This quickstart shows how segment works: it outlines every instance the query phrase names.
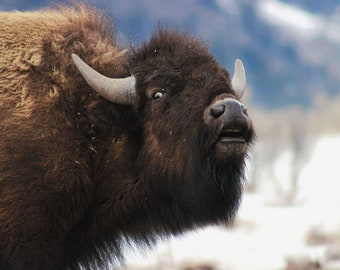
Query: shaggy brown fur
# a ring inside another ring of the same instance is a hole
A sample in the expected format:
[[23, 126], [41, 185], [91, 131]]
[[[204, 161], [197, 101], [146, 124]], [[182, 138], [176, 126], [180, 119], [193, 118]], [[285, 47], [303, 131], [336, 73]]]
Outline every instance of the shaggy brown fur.
[[[0, 14], [0, 240], [0, 269], [12, 270], [33, 269], [78, 269], [80, 263], [87, 268], [105, 266], [109, 257], [120, 258], [120, 242], [131, 240], [141, 244], [151, 244], [156, 237], [179, 233], [200, 226], [228, 221], [233, 217], [239, 201], [244, 160], [246, 152], [236, 147], [219, 153], [213, 143], [216, 138], [216, 129], [204, 124], [203, 115], [206, 107], [220, 94], [233, 95], [228, 72], [216, 63], [205, 46], [188, 35], [159, 29], [149, 42], [132, 52], [118, 48], [109, 22], [92, 9], [78, 6], [26, 13], [14, 12]], [[85, 82], [76, 69], [70, 57], [75, 52], [100, 73], [112, 77], [125, 77], [133, 73], [137, 80], [137, 102], [135, 106], [122, 106], [110, 103], [95, 93]], [[152, 95], [158, 89], [163, 89], [165, 98], [154, 102]], [[247, 140], [249, 145], [254, 134], [250, 124]]]

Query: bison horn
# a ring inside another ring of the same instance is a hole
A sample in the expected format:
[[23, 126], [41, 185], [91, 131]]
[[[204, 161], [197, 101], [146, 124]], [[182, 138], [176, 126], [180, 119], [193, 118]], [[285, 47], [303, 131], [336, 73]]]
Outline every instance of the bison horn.
[[75, 54], [72, 54], [72, 58], [76, 66], [88, 84], [99, 94], [106, 99], [114, 103], [124, 105], [132, 105], [135, 101], [136, 94], [135, 91], [135, 78], [132, 76], [125, 78], [109, 78], [102, 75], [93, 69], [84, 62], [80, 57]]
[[234, 89], [236, 96], [237, 99], [241, 99], [245, 91], [246, 87], [246, 79], [245, 70], [243, 64], [241, 60], [237, 59], [235, 62], [234, 74], [231, 82], [232, 86], [233, 90]]

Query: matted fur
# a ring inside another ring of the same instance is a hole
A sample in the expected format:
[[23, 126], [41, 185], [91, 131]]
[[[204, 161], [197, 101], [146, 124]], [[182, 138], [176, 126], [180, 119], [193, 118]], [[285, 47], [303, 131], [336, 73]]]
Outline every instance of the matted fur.
[[[242, 177], [246, 152], [232, 147], [226, 151], [218, 151], [215, 144], [217, 128], [206, 125], [203, 119], [204, 110], [219, 94], [233, 95], [228, 72], [215, 61], [204, 44], [187, 34], [159, 28], [148, 42], [129, 52], [116, 44], [114, 32], [108, 20], [95, 10], [79, 5], [49, 9], [34, 12], [18, 12], [0, 13], [0, 142], [0, 269], [8, 270], [35, 269], [79, 269], [81, 263], [87, 269], [106, 266], [109, 259], [121, 259], [121, 243], [131, 241], [143, 245], [150, 245], [157, 238], [211, 224], [230, 222], [237, 209], [242, 189]], [[70, 57], [71, 53], [76, 53], [95, 69], [106, 76], [123, 78], [132, 74], [137, 78], [137, 103], [133, 106], [122, 106], [110, 103], [95, 93], [85, 82], [76, 69]], [[161, 89], [165, 95], [160, 101], [151, 100], [154, 89]], [[248, 144], [252, 141], [253, 131], [250, 126]]]

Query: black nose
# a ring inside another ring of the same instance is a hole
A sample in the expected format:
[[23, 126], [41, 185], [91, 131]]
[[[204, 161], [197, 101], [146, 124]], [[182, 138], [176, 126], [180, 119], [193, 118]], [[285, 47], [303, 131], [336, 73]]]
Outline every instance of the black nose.
[[217, 138], [218, 143], [236, 144], [243, 144], [250, 141], [252, 128], [252, 123], [248, 115], [246, 106], [234, 99], [228, 97], [215, 102], [206, 108], [204, 115], [204, 121], [207, 125], [207, 126], [212, 128], [212, 132], [216, 132]]
[[216, 119], [220, 118], [221, 117], [225, 118], [225, 120], [229, 119], [230, 120], [245, 119], [243, 118], [247, 119], [248, 115], [247, 114], [247, 110], [246, 106], [239, 102], [235, 100], [231, 99], [226, 99], [211, 106], [209, 112], [212, 117]]

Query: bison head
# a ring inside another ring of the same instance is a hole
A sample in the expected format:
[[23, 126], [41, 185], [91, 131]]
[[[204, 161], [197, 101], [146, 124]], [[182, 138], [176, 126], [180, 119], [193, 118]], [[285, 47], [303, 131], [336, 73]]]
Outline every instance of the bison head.
[[143, 218], [150, 220], [154, 231], [177, 233], [186, 229], [207, 224], [229, 221], [235, 214], [242, 191], [242, 181], [245, 157], [254, 136], [253, 127], [245, 106], [239, 101], [246, 87], [244, 69], [241, 61], [236, 61], [233, 79], [230, 79], [228, 71], [219, 65], [201, 42], [185, 34], [160, 30], [149, 42], [142, 45], [130, 55], [129, 66], [130, 77], [121, 79], [104, 77], [85, 64], [79, 57], [73, 55], [74, 62], [85, 79], [100, 95], [114, 103], [131, 106], [135, 116], [135, 122], [125, 124], [138, 126], [138, 139], [140, 143], [137, 156], [133, 161], [135, 177], [135, 189], [140, 191], [139, 201], [134, 204]]

